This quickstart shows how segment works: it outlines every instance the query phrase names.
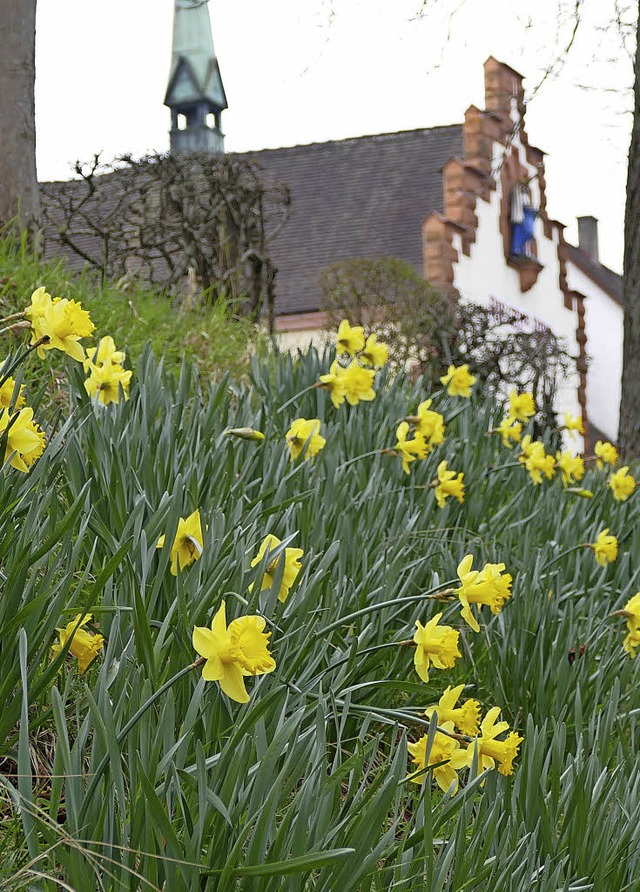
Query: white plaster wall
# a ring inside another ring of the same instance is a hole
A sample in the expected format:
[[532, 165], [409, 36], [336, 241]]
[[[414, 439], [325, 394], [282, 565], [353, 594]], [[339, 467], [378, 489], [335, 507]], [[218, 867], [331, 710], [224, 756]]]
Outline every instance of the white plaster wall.
[[587, 341], [586, 348], [589, 361], [587, 380], [587, 408], [590, 421], [613, 442], [617, 441], [621, 390], [623, 334], [623, 307], [574, 265], [569, 262], [567, 266], [568, 287], [585, 295], [585, 318]]
[[283, 351], [292, 351], [299, 350], [306, 351], [311, 345], [315, 346], [321, 350], [330, 337], [329, 333], [322, 329], [304, 329], [293, 331], [281, 331], [276, 333], [276, 336], [279, 349]]
[[[490, 193], [489, 201], [478, 198], [475, 211], [478, 218], [476, 241], [471, 245], [470, 256], [463, 255], [460, 241], [454, 244], [458, 252], [458, 261], [454, 266], [454, 283], [463, 300], [485, 305], [495, 299], [548, 326], [556, 336], [563, 338], [571, 355], [577, 358], [579, 350], [576, 338], [577, 326], [577, 310], [565, 308], [563, 295], [559, 283], [559, 263], [557, 255], [558, 232], [553, 228], [552, 239], [545, 239], [540, 219], [535, 222], [535, 237], [537, 245], [537, 258], [543, 267], [535, 284], [526, 293], [521, 291], [518, 270], [506, 265], [503, 240], [499, 228], [500, 207], [502, 196], [499, 174], [496, 189]], [[579, 378], [576, 372], [561, 383], [556, 410], [581, 415], [577, 391]], [[533, 174], [535, 170], [532, 165], [527, 164], [524, 149], [516, 137], [511, 147], [518, 151], [521, 163]], [[494, 169], [499, 169], [504, 148], [497, 144], [495, 152]], [[531, 183], [533, 197], [538, 201], [537, 180]]]

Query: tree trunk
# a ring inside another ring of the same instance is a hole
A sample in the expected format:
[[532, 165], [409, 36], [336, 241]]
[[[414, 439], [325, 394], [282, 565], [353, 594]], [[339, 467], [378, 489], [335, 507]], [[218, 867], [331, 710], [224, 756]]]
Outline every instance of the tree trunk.
[[[622, 391], [620, 411], [619, 446], [622, 454], [628, 458], [640, 457], [640, 42], [639, 38], [635, 58], [634, 114], [629, 157], [625, 214], [625, 237], [623, 282], [624, 304], [624, 333]], [[639, 2], [639, 24], [640, 28], [640, 6]]]
[[35, 144], [35, 52], [36, 0], [0, 0], [0, 225], [18, 216], [22, 226], [29, 226], [39, 219], [40, 205], [36, 169]]

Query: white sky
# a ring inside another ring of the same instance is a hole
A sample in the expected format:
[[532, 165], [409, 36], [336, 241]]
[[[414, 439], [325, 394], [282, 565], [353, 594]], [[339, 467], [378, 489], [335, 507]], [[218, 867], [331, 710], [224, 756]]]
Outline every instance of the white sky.
[[[425, 0], [426, 14], [417, 20], [421, 0], [210, 0], [215, 45], [230, 108], [222, 116], [227, 150], [257, 149], [461, 122], [469, 104], [484, 105], [482, 62], [491, 54], [525, 74], [525, 89], [531, 91], [571, 37], [567, 12], [576, 0]], [[87, 160], [100, 150], [108, 160], [119, 154], [168, 150], [169, 111], [162, 105], [169, 71], [174, 0], [38, 0], [36, 105], [39, 179], [68, 179], [75, 159]], [[615, 0], [582, 0], [583, 19], [570, 52], [530, 100], [526, 124], [530, 142], [548, 153], [546, 161], [548, 212], [568, 226], [567, 237], [576, 242], [575, 216], [591, 214], [599, 218], [601, 259], [616, 270], [621, 270], [626, 162], [631, 124], [633, 69], [612, 21]]]

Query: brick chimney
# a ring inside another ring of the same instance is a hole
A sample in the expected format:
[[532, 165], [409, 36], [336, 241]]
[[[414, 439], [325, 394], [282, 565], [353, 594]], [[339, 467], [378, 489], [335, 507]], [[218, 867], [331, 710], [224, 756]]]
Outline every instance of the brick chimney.
[[599, 262], [598, 233], [598, 219], [592, 216], [577, 217], [578, 227], [578, 246], [583, 251], [595, 262]]

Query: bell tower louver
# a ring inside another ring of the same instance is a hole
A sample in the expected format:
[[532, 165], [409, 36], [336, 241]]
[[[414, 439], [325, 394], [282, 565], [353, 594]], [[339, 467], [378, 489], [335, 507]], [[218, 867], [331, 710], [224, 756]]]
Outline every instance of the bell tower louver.
[[221, 129], [221, 112], [228, 107], [214, 47], [208, 5], [208, 0], [175, 0], [171, 70], [164, 103], [171, 111], [170, 151], [176, 153], [187, 153], [193, 151], [205, 151], [214, 154], [224, 152], [224, 135]]

